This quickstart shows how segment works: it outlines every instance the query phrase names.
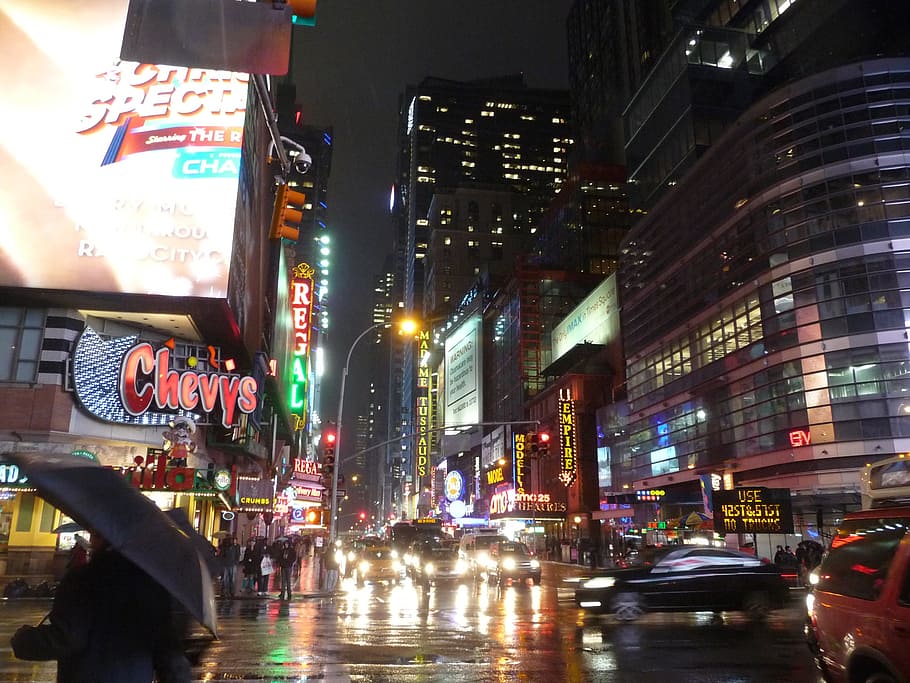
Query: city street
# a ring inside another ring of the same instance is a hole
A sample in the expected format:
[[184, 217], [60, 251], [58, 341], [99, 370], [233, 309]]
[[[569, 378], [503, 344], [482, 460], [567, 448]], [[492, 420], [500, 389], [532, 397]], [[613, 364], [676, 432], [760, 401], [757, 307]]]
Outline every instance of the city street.
[[[422, 589], [405, 580], [396, 586], [343, 583], [336, 597], [318, 597], [312, 564], [303, 565], [303, 592], [287, 603], [271, 597], [219, 600], [220, 640], [207, 647], [194, 667], [194, 681], [435, 681], [476, 683], [509, 680], [546, 681], [601, 681], [609, 683], [819, 682], [802, 635], [802, 591], [796, 593], [789, 607], [773, 614], [766, 624], [752, 625], [740, 614], [726, 614], [722, 623], [713, 623], [710, 614], [649, 615], [632, 624], [618, 622], [612, 617], [583, 617], [571, 601], [571, 592], [561, 580], [575, 569], [545, 562], [542, 586], [509, 586], [500, 590], [483, 584]], [[28, 599], [0, 602], [0, 683], [19, 682], [51, 683], [54, 679], [56, 664], [18, 661], [8, 646], [10, 634], [22, 623], [37, 623], [50, 607], [50, 600]]]

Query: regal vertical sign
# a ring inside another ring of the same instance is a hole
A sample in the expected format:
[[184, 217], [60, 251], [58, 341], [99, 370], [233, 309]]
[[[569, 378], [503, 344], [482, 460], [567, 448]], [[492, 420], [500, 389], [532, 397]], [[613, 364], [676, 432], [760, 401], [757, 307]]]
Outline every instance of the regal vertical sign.
[[290, 286], [290, 302], [294, 340], [291, 359], [292, 365], [288, 401], [290, 412], [293, 417], [295, 430], [303, 430], [306, 424], [306, 399], [308, 387], [307, 377], [309, 352], [311, 339], [311, 325], [314, 283], [314, 269], [306, 263], [300, 263], [294, 268]]
[[577, 421], [571, 389], [566, 388], [560, 390], [558, 403], [560, 469], [559, 479], [567, 488], [573, 484], [577, 475]]

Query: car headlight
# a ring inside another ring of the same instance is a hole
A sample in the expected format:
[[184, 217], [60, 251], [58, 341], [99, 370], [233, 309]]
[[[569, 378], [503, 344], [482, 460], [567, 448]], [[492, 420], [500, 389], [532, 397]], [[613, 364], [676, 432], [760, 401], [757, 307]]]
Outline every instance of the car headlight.
[[434, 573], [435, 569], [433, 564], [432, 563], [428, 563], [424, 566], [424, 570], [426, 574], [430, 575]]
[[392, 550], [391, 557], [395, 559], [399, 558], [399, 554], [397, 550]]
[[487, 564], [489, 559], [489, 555], [484, 552], [478, 552], [476, 558], [476, 562], [482, 565]]
[[502, 563], [503, 568], [507, 570], [513, 570], [516, 566], [516, 561], [512, 558], [505, 558]]
[[354, 551], [350, 551], [347, 556], [348, 561], [352, 561], [356, 559], [356, 555]]
[[817, 571], [813, 571], [809, 573], [808, 580], [810, 585], [814, 586], [818, 584], [820, 579], [820, 575]]
[[532, 559], [530, 563], [531, 568], [536, 569], [540, 568], [540, 563], [537, 559]]
[[364, 560], [360, 563], [358, 568], [361, 573], [367, 573], [369, 570], [370, 566], [369, 562], [368, 562]]
[[393, 561], [392, 566], [393, 571], [399, 572], [402, 571], [402, 564], [398, 561]]
[[465, 574], [468, 570], [468, 565], [463, 559], [459, 559], [456, 564], [456, 572], [460, 574]]
[[609, 588], [615, 586], [616, 580], [614, 577], [595, 577], [582, 584], [582, 588], [591, 589]]
[[810, 592], [805, 595], [805, 601], [807, 609], [809, 616], [812, 616], [814, 612], [814, 606], [816, 599], [815, 593]]

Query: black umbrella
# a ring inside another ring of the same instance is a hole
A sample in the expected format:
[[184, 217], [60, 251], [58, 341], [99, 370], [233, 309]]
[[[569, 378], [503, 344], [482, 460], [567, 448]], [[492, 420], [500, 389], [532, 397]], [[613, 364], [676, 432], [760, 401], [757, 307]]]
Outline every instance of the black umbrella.
[[87, 529], [97, 531], [117, 550], [144, 570], [174, 596], [190, 613], [215, 636], [216, 632], [215, 598], [209, 569], [190, 536], [150, 500], [128, 482], [120, 472], [103, 466], [92, 460], [71, 455], [49, 455], [33, 453], [11, 453], [7, 456], [19, 465], [40, 496]]
[[189, 520], [185, 510], [181, 508], [173, 508], [165, 511], [165, 513], [192, 540], [197, 550], [204, 560], [209, 571], [210, 576], [220, 576], [222, 572], [222, 567], [218, 558], [215, 553], [215, 549], [209, 541], [193, 527]]

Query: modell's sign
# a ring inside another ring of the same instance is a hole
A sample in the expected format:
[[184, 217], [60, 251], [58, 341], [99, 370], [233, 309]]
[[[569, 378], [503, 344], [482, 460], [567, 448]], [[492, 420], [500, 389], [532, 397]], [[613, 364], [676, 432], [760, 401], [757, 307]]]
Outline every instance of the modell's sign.
[[176, 414], [195, 415], [201, 413], [220, 413], [222, 424], [226, 427], [233, 425], [241, 413], [249, 414], [255, 411], [258, 401], [258, 386], [254, 377], [218, 372], [203, 372], [202, 367], [218, 368], [222, 364], [214, 358], [181, 358], [182, 368], [175, 368], [172, 356], [173, 344], [172, 340], [156, 349], [149, 342], [139, 342], [136, 336], [104, 340], [88, 327], [83, 333], [73, 353], [73, 375], [76, 396], [88, 412], [105, 421], [145, 425], [166, 425]]

